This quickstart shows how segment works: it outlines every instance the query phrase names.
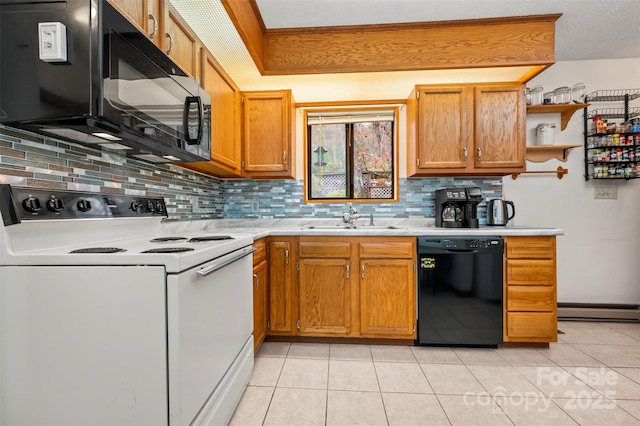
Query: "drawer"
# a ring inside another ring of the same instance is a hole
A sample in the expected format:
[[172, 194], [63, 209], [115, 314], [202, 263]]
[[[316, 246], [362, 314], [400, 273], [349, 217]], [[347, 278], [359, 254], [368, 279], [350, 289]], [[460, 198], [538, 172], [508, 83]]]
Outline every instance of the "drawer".
[[351, 243], [343, 241], [299, 241], [298, 254], [300, 258], [351, 258]]
[[505, 237], [505, 253], [508, 259], [524, 258], [533, 259], [551, 259], [555, 257], [555, 237]]
[[506, 316], [507, 322], [507, 337], [509, 342], [516, 341], [531, 342], [542, 341], [546, 342], [553, 341], [557, 341], [557, 312], [547, 312], [533, 313], [518, 312], [514, 313], [508, 312]]
[[553, 312], [556, 306], [555, 297], [555, 289], [551, 286], [509, 286], [507, 289], [507, 311], [528, 311]]
[[359, 258], [400, 258], [411, 259], [414, 257], [416, 249], [415, 246], [415, 241], [403, 241], [391, 241], [369, 242], [359, 242]]
[[254, 266], [266, 258], [266, 240], [263, 238], [258, 240], [254, 241], [253, 246], [257, 249], [253, 254], [253, 264]]
[[506, 281], [507, 285], [544, 285], [553, 286], [555, 282], [555, 263], [554, 259], [542, 260], [530, 260], [520, 259], [514, 260], [508, 259], [506, 262]]

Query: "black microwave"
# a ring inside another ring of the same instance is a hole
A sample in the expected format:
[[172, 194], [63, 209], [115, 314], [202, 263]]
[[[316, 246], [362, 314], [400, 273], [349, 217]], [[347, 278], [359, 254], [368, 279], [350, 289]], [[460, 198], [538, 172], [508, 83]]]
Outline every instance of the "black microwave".
[[0, 124], [66, 140], [152, 162], [182, 162], [210, 160], [211, 97], [199, 86], [197, 81], [183, 71], [143, 34], [105, 0], [0, 0]]

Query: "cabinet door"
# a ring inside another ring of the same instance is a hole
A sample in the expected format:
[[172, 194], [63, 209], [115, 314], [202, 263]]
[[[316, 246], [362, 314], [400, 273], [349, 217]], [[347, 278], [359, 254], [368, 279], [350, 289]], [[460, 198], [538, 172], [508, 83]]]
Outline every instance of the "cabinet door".
[[254, 354], [258, 350], [265, 338], [267, 330], [268, 307], [267, 302], [268, 298], [267, 291], [268, 287], [267, 276], [267, 264], [266, 260], [263, 260], [253, 267], [253, 319], [254, 327], [253, 331], [254, 341]]
[[360, 261], [360, 329], [362, 337], [401, 338], [406, 339], [415, 338], [416, 310], [416, 278], [413, 261], [405, 259], [369, 259]]
[[202, 57], [202, 64], [201, 83], [211, 98], [211, 161], [219, 163], [223, 167], [239, 176], [241, 172], [241, 122], [240, 117], [241, 109], [241, 94], [235, 84], [227, 75], [210, 53], [203, 48], [201, 53]]
[[164, 8], [164, 0], [107, 0], [117, 9], [131, 22], [135, 24], [141, 31], [159, 47], [161, 47], [162, 41], [161, 33], [162, 29], [162, 15]]
[[293, 111], [293, 102], [290, 91], [271, 91], [267, 92], [245, 92], [243, 102], [243, 142], [244, 174], [248, 177], [258, 178], [263, 177], [276, 177], [289, 178], [293, 177], [293, 163], [295, 159], [292, 145], [294, 116]]
[[166, 18], [165, 25], [165, 40], [163, 49], [168, 56], [187, 73], [191, 76], [196, 76], [197, 65], [196, 61], [197, 57], [197, 39], [195, 35], [189, 28], [175, 10], [169, 8]]
[[269, 322], [270, 324], [268, 333], [274, 332], [282, 334], [294, 334], [294, 305], [293, 307], [294, 296], [293, 292], [294, 288], [292, 269], [294, 262], [292, 247], [294, 242], [285, 238], [284, 240], [272, 241], [268, 242], [269, 252]]
[[472, 89], [465, 87], [443, 87], [439, 88], [425, 88], [418, 91], [418, 116], [417, 120], [418, 132], [416, 166], [418, 170], [441, 169], [464, 169], [467, 164], [467, 158], [470, 153], [472, 137], [473, 121], [473, 94]]
[[344, 335], [350, 333], [350, 319], [351, 311], [349, 259], [299, 259], [299, 278], [298, 282], [299, 300], [300, 334], [317, 335]]
[[479, 86], [475, 88], [475, 151], [472, 155], [475, 160], [474, 168], [482, 168], [523, 169], [526, 145], [525, 125], [526, 121], [526, 103], [524, 97], [524, 89], [522, 85], [509, 86]]

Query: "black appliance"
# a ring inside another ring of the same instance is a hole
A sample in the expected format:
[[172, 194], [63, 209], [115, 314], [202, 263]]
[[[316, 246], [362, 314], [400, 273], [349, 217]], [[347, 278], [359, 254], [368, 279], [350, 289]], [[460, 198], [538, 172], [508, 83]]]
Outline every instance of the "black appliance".
[[503, 263], [504, 241], [498, 237], [444, 237], [440, 238], [426, 237], [418, 237], [418, 338], [415, 343], [419, 345], [476, 347], [496, 347], [503, 342]]
[[448, 228], [475, 228], [479, 227], [479, 223], [477, 215], [477, 205], [483, 200], [482, 195], [482, 190], [478, 187], [453, 187], [439, 189], [435, 191], [435, 204], [436, 226]]
[[197, 83], [177, 66], [158, 48], [105, 0], [68, 0], [64, 1], [40, 0], [0, 0], [0, 124], [101, 149], [114, 150], [122, 154], [151, 162], [198, 161], [210, 159], [210, 130], [211, 98]]

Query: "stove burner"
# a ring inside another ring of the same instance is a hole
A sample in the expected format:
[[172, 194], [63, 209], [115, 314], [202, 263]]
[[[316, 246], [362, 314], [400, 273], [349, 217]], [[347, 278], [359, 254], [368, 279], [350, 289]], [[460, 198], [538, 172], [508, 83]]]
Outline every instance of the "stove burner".
[[168, 247], [166, 248], [161, 248], [151, 249], [141, 252], [144, 253], [177, 253], [182, 252], [191, 251], [195, 250], [193, 248], [185, 247]]
[[224, 235], [220, 236], [211, 236], [195, 237], [188, 240], [188, 242], [198, 242], [215, 241], [233, 239], [231, 236], [227, 236]]
[[188, 239], [185, 237], [160, 237], [150, 240], [150, 242], [170, 242], [183, 241]]
[[114, 253], [127, 251], [125, 249], [110, 247], [95, 247], [93, 248], [87, 248], [74, 250], [69, 253], [75, 254], [78, 253]]

